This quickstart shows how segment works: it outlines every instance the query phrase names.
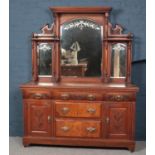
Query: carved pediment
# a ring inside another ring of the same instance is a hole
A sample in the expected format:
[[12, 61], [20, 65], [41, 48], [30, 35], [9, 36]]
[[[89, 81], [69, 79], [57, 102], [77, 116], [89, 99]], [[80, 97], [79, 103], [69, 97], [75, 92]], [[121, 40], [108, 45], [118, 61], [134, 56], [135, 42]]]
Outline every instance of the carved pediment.
[[108, 26], [108, 36], [112, 37], [113, 36], [127, 37], [129, 38], [133, 36], [131, 33], [125, 34], [123, 34], [123, 32], [124, 28], [119, 24], [116, 24], [114, 27], [109, 21]]
[[117, 35], [122, 34], [123, 30], [123, 27], [120, 25], [116, 24], [114, 28], [110, 22], [109, 24], [109, 30], [110, 32], [109, 33], [113, 35]]
[[54, 34], [54, 24], [53, 22], [49, 28], [49, 24], [46, 24], [41, 28], [42, 34]]
[[40, 30], [41, 30], [41, 33], [33, 33], [33, 38], [54, 38], [55, 37], [54, 30], [54, 23], [52, 23], [51, 26], [49, 24], [45, 24]]

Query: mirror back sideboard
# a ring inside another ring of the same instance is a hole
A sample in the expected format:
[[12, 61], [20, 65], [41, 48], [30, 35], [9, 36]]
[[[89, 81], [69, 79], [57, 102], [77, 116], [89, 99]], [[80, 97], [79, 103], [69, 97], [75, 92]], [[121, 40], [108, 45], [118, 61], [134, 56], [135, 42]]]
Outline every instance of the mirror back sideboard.
[[123, 27], [117, 24], [113, 27], [109, 20], [109, 15], [112, 7], [51, 7], [54, 18], [54, 22], [50, 25], [44, 25], [41, 29], [42, 33], [32, 33], [32, 81], [20, 86], [23, 96], [24, 130], [23, 143], [25, 147], [31, 144], [42, 144], [57, 145], [80, 146], [109, 147], [127, 148], [134, 152], [135, 144], [135, 116], [136, 94], [139, 88], [131, 83], [132, 40], [133, 36], [131, 33], [123, 34]]

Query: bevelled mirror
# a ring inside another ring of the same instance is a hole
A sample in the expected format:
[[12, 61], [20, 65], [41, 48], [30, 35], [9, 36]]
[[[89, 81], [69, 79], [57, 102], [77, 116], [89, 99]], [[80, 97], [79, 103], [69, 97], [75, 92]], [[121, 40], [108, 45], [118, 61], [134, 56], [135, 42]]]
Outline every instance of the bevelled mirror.
[[114, 78], [124, 78], [126, 75], [126, 65], [127, 49], [127, 44], [125, 43], [115, 43], [111, 45], [111, 77]]
[[101, 76], [101, 68], [102, 48], [102, 44], [103, 26], [102, 26], [95, 22], [91, 20], [85, 19], [76, 19], [65, 23], [61, 25], [60, 29], [61, 49], [61, 75], [64, 76], [86, 77], [96, 77]]
[[41, 42], [43, 43], [38, 43], [37, 47], [37, 51], [38, 55], [37, 55], [38, 71], [38, 75], [41, 76], [51, 76], [52, 72], [52, 44], [47, 42]]

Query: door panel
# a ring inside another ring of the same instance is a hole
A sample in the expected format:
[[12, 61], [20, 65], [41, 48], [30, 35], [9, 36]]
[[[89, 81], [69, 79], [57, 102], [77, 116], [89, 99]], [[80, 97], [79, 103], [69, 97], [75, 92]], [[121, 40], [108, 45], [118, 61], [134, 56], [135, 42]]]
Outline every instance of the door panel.
[[130, 110], [130, 105], [131, 107], [130, 103], [112, 103], [108, 105], [107, 115], [106, 119], [107, 125], [107, 137], [113, 139], [124, 139], [129, 138], [130, 134], [129, 132], [131, 127]]
[[37, 100], [35, 101], [29, 101], [24, 104], [27, 104], [27, 114], [28, 130], [28, 134], [34, 136], [50, 136], [51, 134], [52, 125], [51, 124], [51, 113], [52, 109], [51, 106], [51, 102], [46, 100], [42, 101]]

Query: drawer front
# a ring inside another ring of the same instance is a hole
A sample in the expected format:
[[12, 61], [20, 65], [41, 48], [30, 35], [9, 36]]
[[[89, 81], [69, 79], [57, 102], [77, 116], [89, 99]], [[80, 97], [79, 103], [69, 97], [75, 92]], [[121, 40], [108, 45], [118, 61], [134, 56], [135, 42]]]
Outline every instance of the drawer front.
[[77, 117], [94, 118], [99, 118], [101, 115], [101, 103], [88, 103], [88, 102], [86, 103], [82, 102], [84, 103], [73, 102], [75, 103], [71, 102], [56, 102], [55, 105], [56, 117]]
[[51, 92], [50, 91], [46, 91], [42, 90], [44, 91], [39, 90], [41, 91], [35, 90], [24, 90], [23, 93], [23, 98], [26, 99], [51, 99], [52, 97]]
[[108, 93], [103, 95], [103, 100], [106, 101], [122, 101], [120, 102], [125, 101], [135, 101], [135, 94], [129, 93]]
[[85, 100], [92, 101], [99, 100], [97, 101], [102, 100], [103, 97], [102, 94], [98, 93], [90, 92], [84, 93], [86, 92], [54, 92], [54, 97], [55, 99], [68, 100]]
[[95, 138], [100, 137], [101, 127], [101, 122], [99, 121], [83, 121], [67, 120], [56, 120], [56, 136], [65, 137], [90, 137]]

